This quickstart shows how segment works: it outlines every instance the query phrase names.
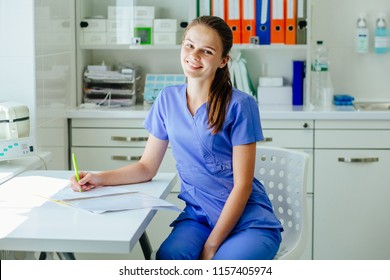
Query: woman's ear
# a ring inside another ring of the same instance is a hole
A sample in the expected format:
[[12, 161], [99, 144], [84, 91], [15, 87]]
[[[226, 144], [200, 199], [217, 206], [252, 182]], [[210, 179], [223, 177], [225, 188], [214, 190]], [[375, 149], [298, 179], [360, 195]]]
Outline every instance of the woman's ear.
[[219, 67], [220, 68], [224, 68], [227, 64], [229, 60], [229, 56], [223, 58]]

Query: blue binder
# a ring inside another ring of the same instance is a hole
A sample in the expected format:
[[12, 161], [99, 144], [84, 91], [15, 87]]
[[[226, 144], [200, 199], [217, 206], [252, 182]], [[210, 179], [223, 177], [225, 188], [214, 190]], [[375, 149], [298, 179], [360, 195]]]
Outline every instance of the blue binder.
[[270, 36], [271, 32], [270, 27], [271, 17], [270, 0], [256, 0], [256, 35], [259, 39], [259, 44], [264, 45], [269, 45], [270, 43]]
[[301, 61], [295, 60], [297, 61], [293, 61], [293, 69], [292, 90], [292, 102], [294, 106], [299, 106], [303, 105], [304, 97], [304, 88], [305, 68], [305, 61]]

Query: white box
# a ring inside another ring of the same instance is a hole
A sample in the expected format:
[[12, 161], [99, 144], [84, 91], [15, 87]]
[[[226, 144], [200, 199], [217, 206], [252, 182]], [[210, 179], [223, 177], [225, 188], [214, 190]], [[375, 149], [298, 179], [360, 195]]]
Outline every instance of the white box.
[[157, 32], [177, 32], [178, 30], [178, 23], [177, 19], [154, 19], [154, 31]]
[[116, 31], [123, 32], [129, 32], [133, 30], [133, 21], [130, 19], [119, 19], [115, 20], [107, 20], [107, 32], [118, 32]]
[[84, 33], [89, 32], [106, 32], [107, 28], [107, 20], [105, 19], [84, 19], [83, 22], [87, 22], [88, 24], [88, 26], [83, 28], [82, 29]]
[[133, 36], [132, 37], [132, 33], [128, 32], [118, 32], [114, 33], [108, 33], [106, 34], [107, 38], [106, 42], [108, 45], [123, 44], [131, 44]]
[[108, 19], [129, 19], [133, 18], [133, 7], [128, 7], [112, 6], [108, 6]]
[[153, 27], [153, 19], [135, 19], [134, 22], [134, 27]]
[[178, 32], [153, 32], [153, 44], [156, 45], [177, 45], [179, 40], [179, 37]]
[[107, 38], [106, 33], [101, 32], [99, 33], [95, 32], [97, 33], [84, 33], [83, 36], [83, 44], [86, 45], [105, 45], [107, 42]]
[[259, 86], [262, 87], [279, 87], [283, 86], [283, 77], [259, 77]]
[[134, 9], [134, 18], [137, 19], [154, 19], [155, 17], [155, 7], [153, 6], [135, 6]]
[[258, 87], [257, 92], [258, 99], [258, 103], [261, 105], [292, 105], [292, 87], [290, 86], [284, 86], [282, 87]]

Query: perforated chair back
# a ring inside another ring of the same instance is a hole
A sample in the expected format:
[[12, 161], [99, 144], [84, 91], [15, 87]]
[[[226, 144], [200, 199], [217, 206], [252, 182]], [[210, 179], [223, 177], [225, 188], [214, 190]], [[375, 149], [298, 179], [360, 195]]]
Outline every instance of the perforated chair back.
[[282, 242], [278, 251], [274, 259], [298, 259], [302, 252], [306, 243], [307, 235], [306, 183], [307, 179], [308, 158], [308, 154], [303, 152], [276, 147], [264, 146], [258, 146], [256, 152], [255, 176], [265, 187], [272, 204], [275, 213], [283, 226], [284, 230], [282, 233]]

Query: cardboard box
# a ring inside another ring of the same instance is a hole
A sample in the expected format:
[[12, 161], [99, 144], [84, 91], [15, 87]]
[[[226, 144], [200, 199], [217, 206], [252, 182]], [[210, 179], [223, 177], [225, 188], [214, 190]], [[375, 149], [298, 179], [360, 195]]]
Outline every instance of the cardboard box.
[[82, 34], [82, 44], [85, 45], [103, 45], [107, 44], [107, 37], [106, 33], [101, 32], [98, 32], [94, 33], [86, 33]]
[[179, 41], [179, 37], [180, 37], [178, 32], [154, 32], [153, 35], [153, 44], [156, 45], [177, 45]]
[[118, 20], [107, 20], [107, 32], [131, 32], [133, 28], [133, 23], [131, 19], [120, 19]]
[[128, 7], [112, 6], [108, 6], [108, 19], [114, 20], [117, 19], [129, 19], [133, 18], [133, 7]]
[[135, 6], [134, 9], [134, 18], [137, 19], [154, 19], [155, 17], [155, 7], [153, 6]]
[[148, 27], [152, 28], [153, 26], [153, 19], [134, 19], [134, 27]]
[[122, 44], [131, 44], [133, 36], [132, 35], [130, 32], [117, 32], [115, 33], [109, 33], [105, 34], [107, 35], [106, 43], [109, 45]]
[[87, 23], [88, 25], [87, 27], [83, 27], [82, 29], [84, 33], [91, 32], [91, 33], [100, 32], [106, 32], [107, 28], [107, 20], [105, 19], [83, 19], [82, 21]]
[[152, 43], [152, 37], [153, 37], [152, 33], [152, 28], [150, 27], [135, 27], [134, 30], [134, 37], [136, 37], [140, 38], [141, 42], [139, 43], [142, 45], [151, 45]]
[[281, 87], [284, 85], [283, 81], [283, 77], [259, 77], [259, 86], [262, 87]]
[[177, 32], [179, 28], [178, 22], [177, 19], [154, 19], [154, 31], [157, 32]]
[[282, 87], [258, 87], [257, 92], [258, 99], [258, 103], [261, 105], [292, 105], [292, 87], [290, 86], [284, 86]]

